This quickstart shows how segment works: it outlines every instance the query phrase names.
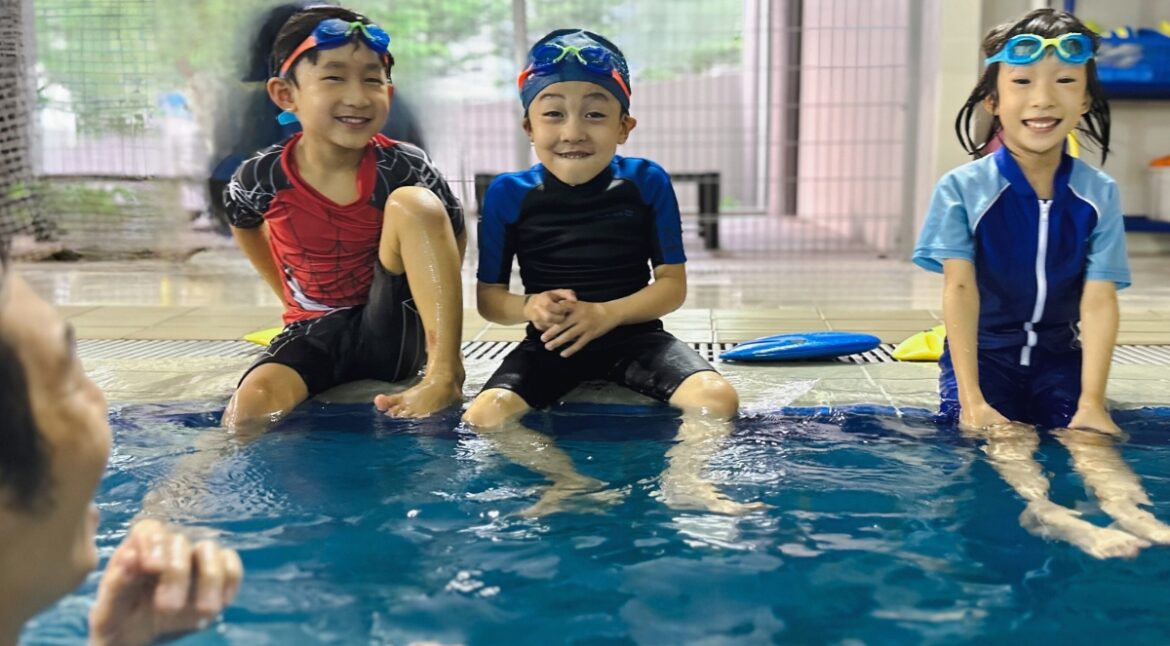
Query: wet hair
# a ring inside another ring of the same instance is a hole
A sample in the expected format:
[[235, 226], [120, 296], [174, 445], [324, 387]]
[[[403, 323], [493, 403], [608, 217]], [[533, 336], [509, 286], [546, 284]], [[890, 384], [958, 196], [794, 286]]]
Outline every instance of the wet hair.
[[259, 17], [255, 24], [249, 25], [248, 34], [249, 49], [246, 66], [240, 81], [264, 83], [271, 77], [273, 45], [280, 30], [292, 16], [314, 3], [301, 1], [299, 2], [281, 4], [272, 8], [266, 13]]
[[[351, 10], [341, 7], [326, 5], [315, 5], [295, 13], [283, 24], [273, 42], [270, 64], [270, 76], [279, 76], [280, 68], [285, 61], [304, 40], [309, 37], [317, 26], [324, 20], [336, 18], [349, 22], [359, 21], [364, 24], [373, 24], [368, 18]], [[287, 74], [289, 80], [296, 86], [295, 70], [301, 61], [307, 60], [315, 64], [318, 59], [319, 50], [313, 49], [302, 54], [289, 70]], [[394, 64], [393, 56], [387, 52], [385, 71], [387, 80], [391, 80], [391, 70]], [[355, 43], [362, 42], [358, 38]]]
[[[15, 348], [0, 330], [0, 416], [3, 420], [0, 424], [0, 505], [23, 511], [34, 511], [45, 494], [49, 468], [47, 452], [33, 418], [27, 376]], [[3, 295], [7, 281], [8, 257], [7, 243], [0, 237], [0, 307], [5, 307]]]
[[[1101, 38], [1071, 13], [1045, 8], [1032, 11], [1016, 22], [1003, 24], [991, 29], [984, 38], [982, 45], [984, 57], [990, 57], [1000, 51], [1008, 39], [1020, 34], [1035, 34], [1049, 39], [1070, 33], [1082, 33], [1090, 39], [1094, 54], [1098, 49]], [[997, 85], [1001, 62], [996, 62], [987, 66], [956, 118], [955, 131], [960, 143], [969, 154], [978, 158], [989, 143], [998, 136], [1002, 126], [998, 117], [994, 115], [991, 127], [981, 141], [972, 131], [972, 120], [986, 98], [990, 98], [993, 103], [998, 102]], [[1110, 111], [1103, 88], [1098, 78], [1096, 59], [1086, 61], [1086, 90], [1089, 96], [1089, 109], [1082, 117], [1077, 129], [1100, 150], [1102, 164], [1109, 153], [1110, 130]]]

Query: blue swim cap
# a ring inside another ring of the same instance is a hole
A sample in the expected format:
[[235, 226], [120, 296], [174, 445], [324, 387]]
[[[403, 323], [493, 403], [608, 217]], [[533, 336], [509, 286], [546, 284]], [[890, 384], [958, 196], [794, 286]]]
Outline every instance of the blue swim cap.
[[604, 37], [588, 31], [573, 28], [554, 30], [536, 42], [529, 52], [528, 65], [518, 79], [520, 98], [526, 114], [530, 104], [543, 89], [554, 83], [572, 81], [590, 82], [601, 86], [611, 93], [625, 111], [629, 111], [630, 97], [630, 85], [628, 68], [624, 56], [618, 47]]

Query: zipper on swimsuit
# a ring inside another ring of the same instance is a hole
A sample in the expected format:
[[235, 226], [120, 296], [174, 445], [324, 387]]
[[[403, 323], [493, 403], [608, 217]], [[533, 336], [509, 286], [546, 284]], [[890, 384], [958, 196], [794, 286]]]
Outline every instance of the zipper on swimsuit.
[[1030, 366], [1032, 348], [1038, 343], [1038, 336], [1034, 329], [1034, 325], [1039, 322], [1042, 317], [1046, 303], [1047, 291], [1046, 258], [1048, 243], [1048, 224], [1052, 200], [1040, 200], [1040, 213], [1038, 229], [1038, 238], [1035, 269], [1037, 292], [1032, 318], [1023, 325], [1027, 336], [1026, 345], [1021, 349], [1020, 365]]

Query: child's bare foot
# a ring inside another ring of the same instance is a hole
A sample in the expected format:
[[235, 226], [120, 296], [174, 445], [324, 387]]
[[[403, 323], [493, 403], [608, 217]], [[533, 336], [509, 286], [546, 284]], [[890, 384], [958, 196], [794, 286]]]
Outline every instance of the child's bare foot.
[[663, 474], [660, 489], [656, 496], [664, 504], [673, 510], [694, 510], [729, 515], [743, 515], [768, 508], [767, 504], [760, 502], [742, 503], [732, 499], [717, 489], [713, 483], [702, 479], [674, 477], [667, 472]]
[[381, 412], [394, 417], [424, 417], [462, 401], [462, 378], [449, 377], [442, 375], [427, 374], [418, 384], [402, 392], [393, 394], [380, 394], [375, 397], [374, 404]]
[[607, 483], [593, 478], [583, 477], [579, 480], [555, 482], [545, 489], [540, 499], [533, 505], [521, 511], [519, 515], [526, 517], [540, 517], [572, 510], [581, 512], [600, 513], [624, 500], [624, 494], [621, 490], [605, 488]]
[[1149, 546], [1148, 542], [1129, 533], [1113, 529], [1099, 527], [1079, 518], [1077, 512], [1050, 502], [1032, 502], [1020, 516], [1022, 526], [1035, 535], [1068, 542], [1094, 557], [1099, 559], [1110, 558], [1134, 558], [1141, 549]]
[[1170, 526], [1160, 521], [1151, 513], [1135, 505], [1129, 504], [1102, 504], [1102, 509], [1114, 519], [1119, 527], [1132, 534], [1153, 543], [1162, 544], [1170, 544]]

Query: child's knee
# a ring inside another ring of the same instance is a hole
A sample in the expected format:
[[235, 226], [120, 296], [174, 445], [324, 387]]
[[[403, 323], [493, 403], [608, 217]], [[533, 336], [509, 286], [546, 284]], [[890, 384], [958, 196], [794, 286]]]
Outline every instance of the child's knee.
[[251, 371], [240, 384], [228, 405], [224, 418], [229, 425], [238, 425], [271, 418], [286, 413], [307, 398], [308, 392], [303, 380], [298, 373], [286, 366], [278, 364], [264, 364]]
[[720, 417], [733, 417], [739, 409], [739, 399], [737, 391], [722, 375], [713, 371], [705, 371], [691, 375], [679, 387], [669, 401], [673, 406], [690, 411], [696, 411]]
[[487, 390], [479, 394], [465, 413], [462, 419], [468, 424], [481, 429], [489, 429], [497, 427], [530, 409], [526, 401], [514, 392], [508, 390], [495, 388]]
[[409, 223], [414, 226], [450, 228], [450, 220], [442, 202], [433, 192], [426, 188], [418, 186], [402, 186], [393, 191], [386, 203], [385, 211], [387, 224], [402, 224]]

